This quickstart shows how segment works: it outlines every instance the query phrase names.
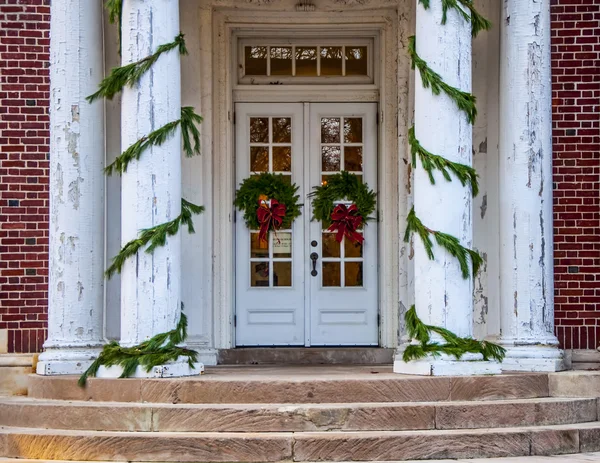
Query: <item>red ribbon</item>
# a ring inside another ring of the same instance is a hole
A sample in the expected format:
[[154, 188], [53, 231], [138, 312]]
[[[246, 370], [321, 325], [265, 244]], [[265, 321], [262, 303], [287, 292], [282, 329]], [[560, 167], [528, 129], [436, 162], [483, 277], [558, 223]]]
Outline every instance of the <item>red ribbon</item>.
[[349, 208], [342, 204], [338, 204], [335, 208], [331, 215], [332, 223], [328, 230], [332, 232], [337, 232], [336, 236], [336, 240], [341, 243], [344, 236], [345, 236], [351, 241], [361, 243], [365, 240], [361, 233], [356, 232], [357, 228], [362, 224], [363, 220], [362, 216], [358, 212], [358, 207], [353, 203]]
[[281, 226], [286, 212], [286, 207], [284, 204], [280, 204], [277, 200], [271, 198], [271, 206], [269, 207], [267, 201], [259, 201], [259, 206], [257, 210], [257, 217], [260, 225], [259, 240], [268, 241], [267, 234], [271, 226], [275, 231]]

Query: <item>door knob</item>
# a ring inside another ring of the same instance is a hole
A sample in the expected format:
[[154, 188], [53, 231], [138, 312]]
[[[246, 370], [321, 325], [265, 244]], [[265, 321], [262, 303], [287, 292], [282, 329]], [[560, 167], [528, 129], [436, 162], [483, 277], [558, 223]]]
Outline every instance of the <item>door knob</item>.
[[314, 252], [310, 254], [310, 258], [312, 261], [312, 267], [311, 276], [315, 277], [318, 273], [316, 269], [317, 261], [319, 256], [318, 255], [316, 252]]

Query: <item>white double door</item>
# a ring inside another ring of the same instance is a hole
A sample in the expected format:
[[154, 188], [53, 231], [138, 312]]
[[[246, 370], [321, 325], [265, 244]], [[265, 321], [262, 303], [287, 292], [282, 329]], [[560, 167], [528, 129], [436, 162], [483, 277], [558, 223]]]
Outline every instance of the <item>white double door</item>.
[[254, 173], [269, 172], [281, 174], [299, 187], [298, 193], [303, 204], [301, 216], [295, 220], [291, 229], [270, 233], [268, 244], [259, 240], [257, 231], [246, 228], [242, 212], [236, 211], [236, 298], [236, 346], [327, 346], [378, 345], [378, 308], [377, 221], [371, 221], [362, 231], [365, 240], [362, 245], [344, 239], [341, 243], [317, 221], [311, 221], [312, 211], [310, 200], [307, 196], [315, 186], [327, 181], [328, 176], [344, 170], [355, 173], [372, 189], [377, 191], [377, 174], [376, 103], [245, 103], [236, 105], [236, 179], [238, 184]]

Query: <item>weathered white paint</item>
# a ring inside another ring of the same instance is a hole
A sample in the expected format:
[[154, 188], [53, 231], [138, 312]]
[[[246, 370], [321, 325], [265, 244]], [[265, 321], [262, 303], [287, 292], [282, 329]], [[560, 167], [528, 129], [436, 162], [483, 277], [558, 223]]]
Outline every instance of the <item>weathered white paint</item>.
[[[181, 231], [176, 235], [167, 238], [166, 245], [157, 247], [153, 253], [140, 252], [125, 263], [121, 275], [121, 344], [133, 345], [174, 328], [180, 316], [181, 244]], [[179, 129], [161, 145], [149, 148], [138, 161], [132, 162], [122, 177], [122, 212], [121, 241], [122, 245], [137, 237], [140, 230], [152, 227], [175, 219], [181, 212], [181, 134]], [[181, 95], [180, 56], [176, 49], [162, 55], [134, 88], [124, 88], [122, 95], [121, 130], [121, 151], [125, 150], [137, 140], [169, 122], [180, 119]], [[152, 54], [160, 45], [172, 42], [179, 33], [179, 17], [178, 0], [130, 0], [123, 4], [122, 37], [122, 65], [129, 64]]]
[[103, 102], [87, 103], [85, 97], [95, 91], [103, 76], [102, 31], [102, 3], [83, 0], [54, 0], [51, 7], [50, 129], [50, 206], [48, 339], [44, 345], [46, 351], [41, 355], [37, 368], [38, 374], [76, 374], [86, 369], [103, 343], [104, 199], [104, 125]]
[[558, 342], [554, 334], [553, 236], [552, 229], [552, 162], [550, 0], [505, 0], [501, 20], [500, 160], [499, 183], [500, 211], [500, 272], [501, 340], [509, 349], [503, 369], [545, 371], [562, 369], [562, 354], [557, 347]]
[[[463, 279], [457, 259], [434, 243], [435, 260], [430, 260], [421, 241], [418, 236], [413, 238], [414, 260], [415, 303], [419, 316], [425, 323], [444, 327], [462, 337], [472, 336], [473, 332], [473, 279]], [[432, 2], [427, 10], [419, 3], [417, 7], [416, 20], [417, 54], [434, 70], [441, 74], [447, 84], [471, 92], [471, 25], [451, 9], [448, 13], [446, 25], [441, 25], [442, 2]], [[426, 149], [456, 162], [472, 165], [472, 128], [464, 112], [460, 111], [454, 101], [444, 93], [436, 97], [430, 89], [423, 88], [420, 72], [415, 72], [415, 118], [416, 136]], [[435, 172], [436, 185], [431, 185], [428, 175], [419, 163], [414, 172], [414, 206], [417, 215], [427, 227], [453, 235], [466, 247], [472, 247], [473, 226], [471, 190], [455, 179], [451, 182], [446, 181], [439, 172]], [[434, 359], [406, 363], [401, 360], [400, 353], [394, 364], [394, 371], [400, 373], [435, 375], [461, 374], [465, 371], [475, 374], [500, 373], [499, 365], [488, 362], [475, 362], [465, 356], [461, 363], [446, 358]]]

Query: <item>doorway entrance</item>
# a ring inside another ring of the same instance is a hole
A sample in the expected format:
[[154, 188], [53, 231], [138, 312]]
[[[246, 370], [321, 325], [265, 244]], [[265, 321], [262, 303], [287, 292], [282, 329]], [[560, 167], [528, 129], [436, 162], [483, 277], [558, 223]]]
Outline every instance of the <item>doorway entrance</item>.
[[377, 192], [377, 105], [373, 103], [240, 103], [236, 105], [236, 185], [253, 173], [268, 172], [282, 174], [299, 187], [298, 193], [304, 205], [302, 216], [297, 219], [290, 230], [282, 230], [270, 235], [268, 243], [259, 242], [258, 231], [248, 230], [238, 211], [235, 245], [236, 293], [236, 346], [337, 346], [378, 345], [378, 304], [377, 221], [372, 221], [362, 231], [365, 239], [362, 245], [345, 240], [338, 244], [334, 234], [324, 230], [320, 222], [311, 221], [312, 212], [307, 195], [313, 187], [327, 181], [327, 177], [344, 169], [355, 174]]

